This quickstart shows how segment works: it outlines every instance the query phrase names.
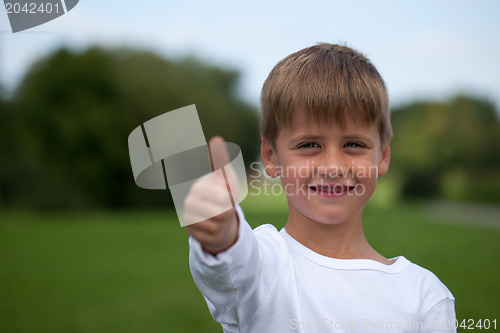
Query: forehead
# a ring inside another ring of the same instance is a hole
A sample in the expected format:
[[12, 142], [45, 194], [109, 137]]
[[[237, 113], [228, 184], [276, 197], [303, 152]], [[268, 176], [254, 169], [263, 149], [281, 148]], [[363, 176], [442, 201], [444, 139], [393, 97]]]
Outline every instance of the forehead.
[[367, 124], [363, 120], [350, 119], [346, 119], [345, 123], [341, 124], [332, 120], [328, 121], [322, 121], [314, 117], [310, 116], [304, 111], [298, 111], [292, 115], [288, 124], [284, 125], [278, 134], [278, 138], [282, 133], [284, 136], [301, 135], [306, 133], [309, 134], [315, 134], [317, 135], [322, 134], [326, 135], [341, 134], [362, 134], [370, 136], [378, 136], [378, 130], [376, 124]]

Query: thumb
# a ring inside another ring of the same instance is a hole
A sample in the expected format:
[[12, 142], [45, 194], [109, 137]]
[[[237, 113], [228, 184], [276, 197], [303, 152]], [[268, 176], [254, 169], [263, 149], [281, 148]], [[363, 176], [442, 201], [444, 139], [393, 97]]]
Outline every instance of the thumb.
[[233, 208], [237, 202], [238, 203], [241, 196], [240, 191], [239, 179], [237, 174], [230, 164], [230, 157], [227, 144], [222, 137], [218, 136], [212, 138], [209, 142], [209, 149], [212, 165], [213, 171], [221, 169], [231, 201]]
[[212, 167], [214, 171], [222, 168], [229, 163], [229, 154], [226, 145], [226, 143], [223, 138], [219, 136], [214, 136], [216, 137], [211, 138], [209, 142], [209, 150]]

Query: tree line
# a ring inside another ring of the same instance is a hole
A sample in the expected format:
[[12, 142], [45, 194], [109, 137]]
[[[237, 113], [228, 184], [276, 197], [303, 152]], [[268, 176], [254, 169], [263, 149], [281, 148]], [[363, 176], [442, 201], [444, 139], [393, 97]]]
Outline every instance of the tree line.
[[254, 160], [258, 152], [258, 111], [238, 98], [236, 92], [239, 76], [237, 71], [206, 64], [194, 58], [169, 60], [149, 52], [124, 49], [107, 50], [95, 47], [80, 53], [62, 49], [39, 61], [30, 69], [11, 100], [1, 102], [0, 119], [0, 189], [1, 201], [4, 206], [45, 208], [152, 207], [164, 207], [172, 204], [169, 192], [139, 189], [134, 183], [128, 152], [127, 138], [132, 130], [146, 121], [163, 113], [191, 104], [196, 104], [206, 139], [216, 134], [221, 135], [228, 141], [238, 143], [242, 149], [245, 161]]
[[500, 203], [500, 127], [499, 114], [493, 103], [484, 98], [462, 95], [458, 95], [444, 101], [424, 101], [416, 102], [394, 109], [392, 115], [394, 135], [391, 145], [391, 169], [388, 175], [402, 197], [497, 203]]

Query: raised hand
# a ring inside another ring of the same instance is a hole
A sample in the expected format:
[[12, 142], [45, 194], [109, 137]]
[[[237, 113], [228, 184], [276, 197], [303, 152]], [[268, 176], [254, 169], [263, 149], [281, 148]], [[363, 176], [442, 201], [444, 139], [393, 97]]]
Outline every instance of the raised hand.
[[238, 196], [238, 181], [235, 173], [230, 166], [225, 168], [229, 162], [229, 154], [221, 137], [215, 137], [210, 140], [209, 147], [212, 165], [215, 172], [202, 177], [194, 183], [184, 201], [184, 219], [187, 224], [187, 229], [191, 236], [200, 242], [205, 251], [214, 255], [227, 249], [236, 242], [238, 235], [238, 220], [234, 206], [234, 201], [233, 196]]

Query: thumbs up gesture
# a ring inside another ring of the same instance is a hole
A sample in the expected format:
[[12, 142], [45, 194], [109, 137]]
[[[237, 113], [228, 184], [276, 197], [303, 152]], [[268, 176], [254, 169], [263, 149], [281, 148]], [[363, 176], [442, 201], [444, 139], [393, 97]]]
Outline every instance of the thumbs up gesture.
[[234, 200], [233, 195], [238, 195], [239, 190], [237, 177], [233, 169], [227, 166], [229, 162], [229, 154], [221, 137], [215, 137], [210, 140], [209, 148], [212, 165], [214, 172], [202, 177], [194, 183], [184, 201], [184, 219], [187, 223], [187, 229], [190, 235], [198, 241], [202, 246], [203, 250], [214, 255], [227, 249], [236, 242], [238, 235], [238, 220], [234, 206]]

